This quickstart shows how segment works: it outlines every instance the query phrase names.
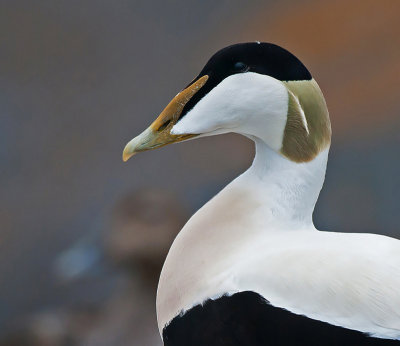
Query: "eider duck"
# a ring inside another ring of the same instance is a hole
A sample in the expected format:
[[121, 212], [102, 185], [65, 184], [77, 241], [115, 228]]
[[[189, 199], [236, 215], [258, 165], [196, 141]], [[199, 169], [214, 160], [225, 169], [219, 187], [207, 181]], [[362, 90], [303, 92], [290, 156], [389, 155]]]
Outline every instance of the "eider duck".
[[234, 180], [192, 216], [177, 236], [170, 249], [160, 276], [156, 303], [159, 329], [165, 346], [290, 345], [400, 345], [400, 240], [375, 234], [355, 234], [319, 231], [314, 226], [312, 218], [313, 210], [324, 181], [331, 138], [330, 120], [324, 97], [317, 83], [301, 61], [285, 49], [270, 43], [253, 42], [232, 45], [216, 52], [190, 84], [177, 94], [148, 129], [128, 143], [123, 152], [124, 162], [136, 153], [195, 138], [233, 132], [246, 136], [255, 142], [255, 158], [250, 168]]

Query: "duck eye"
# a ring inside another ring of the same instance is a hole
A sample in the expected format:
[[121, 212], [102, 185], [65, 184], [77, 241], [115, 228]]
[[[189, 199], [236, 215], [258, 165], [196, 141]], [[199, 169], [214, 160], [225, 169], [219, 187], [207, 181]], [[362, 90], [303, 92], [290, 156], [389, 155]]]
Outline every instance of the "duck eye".
[[234, 65], [234, 70], [237, 72], [245, 72], [249, 70], [249, 65], [248, 67], [245, 63], [241, 62], [236, 62]]

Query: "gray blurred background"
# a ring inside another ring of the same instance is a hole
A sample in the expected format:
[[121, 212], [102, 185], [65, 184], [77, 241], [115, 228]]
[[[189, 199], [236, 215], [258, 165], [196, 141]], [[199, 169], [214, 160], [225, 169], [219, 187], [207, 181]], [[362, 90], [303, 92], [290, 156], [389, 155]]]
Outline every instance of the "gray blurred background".
[[202, 139], [139, 155], [125, 164], [121, 160], [122, 150], [127, 141], [147, 127], [176, 93], [192, 79], [216, 50], [233, 43], [258, 40], [276, 43], [290, 50], [306, 64], [324, 92], [331, 114], [333, 138], [326, 182], [315, 213], [315, 223], [319, 229], [350, 232], [373, 232], [399, 237], [400, 151], [400, 25], [398, 19], [400, 4], [398, 0], [326, 1], [311, 0], [261, 1], [220, 0], [187, 1], [1, 0], [0, 6], [0, 345], [159, 345], [155, 311], [155, 289], [161, 264], [173, 237], [190, 215], [251, 163], [254, 148], [248, 140], [234, 134]]

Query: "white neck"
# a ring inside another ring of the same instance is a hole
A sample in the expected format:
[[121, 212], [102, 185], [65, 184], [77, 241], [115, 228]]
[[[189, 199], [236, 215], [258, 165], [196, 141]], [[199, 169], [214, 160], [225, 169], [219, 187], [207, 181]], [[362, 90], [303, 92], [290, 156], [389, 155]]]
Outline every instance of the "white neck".
[[305, 163], [296, 163], [287, 159], [273, 150], [262, 140], [258, 138], [253, 138], [255, 145], [255, 157], [252, 166], [239, 178], [246, 180], [259, 196], [263, 204], [263, 210], [270, 213], [274, 223], [291, 228], [296, 227], [307, 228], [312, 227], [312, 214], [321, 189], [324, 181], [329, 149], [324, 150], [312, 161]]
[[169, 252], [160, 277], [157, 298], [157, 312], [160, 331], [173, 317], [210, 297], [238, 290], [234, 283], [223, 275], [232, 267], [235, 258], [240, 258], [240, 254], [249, 243], [253, 243], [288, 230], [315, 230], [312, 221], [312, 212], [324, 180], [328, 151], [321, 152], [313, 161], [306, 163], [294, 163], [269, 148], [262, 140], [253, 138], [256, 144], [256, 154], [252, 166], [244, 173], [232, 182], [197, 212], [192, 217], [177, 236]]

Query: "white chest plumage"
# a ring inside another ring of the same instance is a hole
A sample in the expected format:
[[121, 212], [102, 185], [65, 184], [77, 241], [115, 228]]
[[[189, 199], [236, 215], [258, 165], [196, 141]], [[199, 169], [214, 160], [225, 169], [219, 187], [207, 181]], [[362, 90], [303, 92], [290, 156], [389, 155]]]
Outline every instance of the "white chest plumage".
[[275, 306], [325, 322], [382, 337], [400, 338], [400, 295], [397, 289], [400, 285], [400, 241], [381, 236], [368, 234], [347, 234], [316, 231], [312, 223], [311, 215], [323, 181], [327, 156], [327, 151], [321, 153], [315, 161], [285, 170], [275, 161], [284, 160], [258, 142], [256, 159], [250, 169], [230, 184], [192, 217], [179, 234], [170, 250], [160, 278], [157, 300], [157, 312], [160, 331], [177, 315], [208, 299], [244, 291], [253, 291], [260, 294]]

